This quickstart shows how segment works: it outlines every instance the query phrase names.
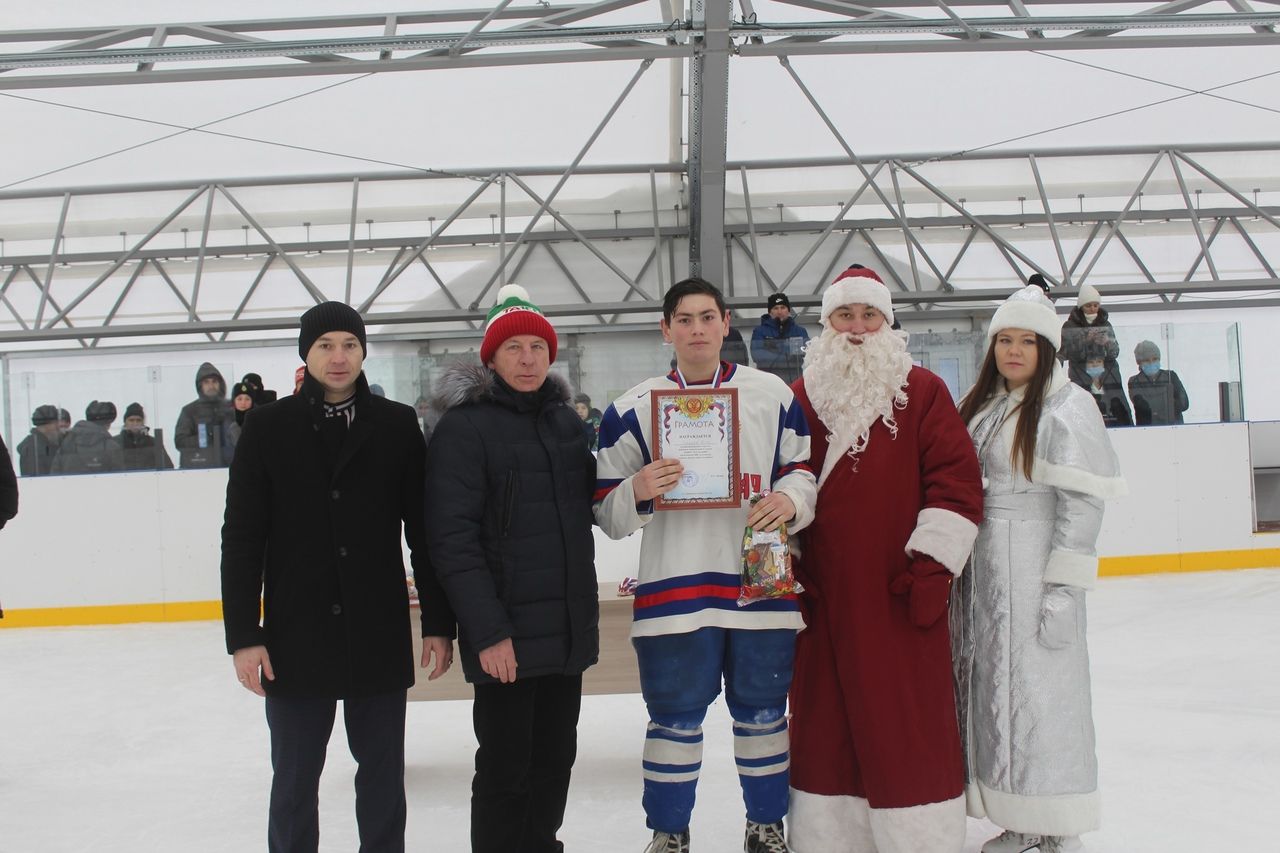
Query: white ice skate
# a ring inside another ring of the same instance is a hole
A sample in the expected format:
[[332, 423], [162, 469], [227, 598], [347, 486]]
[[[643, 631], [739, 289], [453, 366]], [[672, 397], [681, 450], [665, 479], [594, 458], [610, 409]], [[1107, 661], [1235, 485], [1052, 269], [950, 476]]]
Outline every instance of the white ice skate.
[[1078, 836], [1069, 837], [1032, 835], [1006, 830], [1001, 835], [986, 842], [981, 849], [981, 853], [1027, 853], [1031, 851], [1038, 853], [1083, 853], [1084, 847]]
[[690, 837], [689, 830], [678, 833], [670, 833], [655, 831], [652, 841], [645, 849], [644, 853], [690, 853]]
[[1027, 851], [1038, 851], [1044, 839], [1042, 836], [1025, 834], [1010, 830], [1006, 830], [997, 837], [989, 840], [981, 847], [981, 853], [1027, 853]]

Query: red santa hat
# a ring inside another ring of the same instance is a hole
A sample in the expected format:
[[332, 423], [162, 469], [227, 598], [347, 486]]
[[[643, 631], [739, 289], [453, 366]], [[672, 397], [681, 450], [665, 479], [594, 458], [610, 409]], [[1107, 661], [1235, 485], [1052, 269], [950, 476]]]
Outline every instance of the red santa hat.
[[821, 315], [820, 321], [825, 328], [831, 312], [843, 305], [866, 304], [879, 310], [885, 317], [888, 324], [892, 325], [894, 318], [891, 297], [888, 289], [874, 270], [855, 264], [842, 272], [823, 295]]
[[498, 291], [496, 304], [487, 315], [485, 331], [480, 351], [481, 362], [489, 365], [500, 346], [509, 338], [519, 335], [534, 335], [546, 341], [548, 347], [550, 362], [555, 362], [558, 342], [554, 329], [538, 307], [530, 301], [529, 295], [523, 287], [509, 283]]
[[1061, 324], [1052, 303], [1040, 288], [1034, 285], [1027, 285], [1013, 293], [995, 312], [988, 330], [988, 337], [993, 339], [1001, 330], [1012, 328], [1032, 331], [1046, 338], [1057, 351], [1061, 346]]

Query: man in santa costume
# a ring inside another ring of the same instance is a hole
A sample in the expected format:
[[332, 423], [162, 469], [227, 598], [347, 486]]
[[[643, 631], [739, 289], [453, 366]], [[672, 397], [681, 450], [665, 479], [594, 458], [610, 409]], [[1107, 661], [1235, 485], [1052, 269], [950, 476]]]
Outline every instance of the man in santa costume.
[[959, 853], [965, 840], [964, 771], [954, 698], [947, 612], [951, 580], [965, 565], [982, 516], [981, 474], [971, 440], [942, 379], [912, 363], [904, 332], [894, 331], [890, 293], [874, 271], [854, 264], [824, 292], [821, 317], [824, 332], [807, 348], [802, 377], [793, 387], [812, 430], [811, 468], [820, 475], [815, 519], [803, 536], [797, 572], [807, 591], [801, 596], [808, 628], [799, 635], [790, 702], [792, 711], [791, 798], [788, 840], [795, 853]]

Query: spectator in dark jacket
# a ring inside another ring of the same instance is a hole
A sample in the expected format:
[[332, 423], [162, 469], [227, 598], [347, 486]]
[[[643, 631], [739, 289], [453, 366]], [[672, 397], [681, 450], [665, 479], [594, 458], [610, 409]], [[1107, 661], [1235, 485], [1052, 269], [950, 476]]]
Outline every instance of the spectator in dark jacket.
[[203, 363], [198, 370], [195, 381], [198, 398], [181, 409], [175, 428], [174, 442], [180, 453], [180, 467], [185, 468], [202, 468], [227, 467], [230, 463], [233, 449], [229, 426], [232, 422], [231, 408], [226, 396], [227, 387], [223, 375], [210, 363]]
[[583, 673], [598, 657], [598, 603], [591, 505], [596, 470], [565, 382], [548, 371], [557, 354], [557, 334], [521, 287], [510, 284], [501, 290], [487, 321], [479, 365], [458, 363], [443, 377], [437, 404], [443, 412], [428, 449], [427, 519], [433, 567], [457, 615], [459, 644], [465, 676], [474, 686], [473, 720], [479, 745], [472, 789], [471, 843], [474, 853], [557, 850], [575, 753]]
[[0, 529], [4, 528], [8, 521], [15, 517], [18, 511], [18, 492], [16, 476], [12, 464], [8, 449], [0, 437]]
[[53, 463], [52, 474], [95, 474], [115, 472], [124, 470], [124, 458], [120, 445], [110, 433], [109, 429], [117, 414], [116, 407], [110, 402], [101, 402], [94, 400], [86, 407], [85, 420], [78, 422], [63, 438]]
[[172, 460], [160, 441], [149, 434], [149, 428], [145, 422], [145, 412], [140, 403], [134, 402], [126, 407], [123, 422], [123, 428], [116, 438], [122, 449], [125, 470], [157, 470], [174, 468]]
[[1130, 426], [1134, 424], [1133, 414], [1126, 399], [1118, 369], [1112, 371], [1107, 368], [1104, 352], [1100, 346], [1089, 350], [1085, 364], [1085, 374], [1089, 384], [1086, 389], [1092, 393], [1107, 427]]
[[1135, 421], [1137, 425], [1164, 425], [1184, 423], [1183, 413], [1189, 408], [1188, 394], [1175, 371], [1161, 369], [1161, 352], [1155, 342], [1144, 340], [1135, 347], [1135, 359], [1140, 371], [1127, 379], [1127, 387], [1135, 409]]
[[[356, 815], [362, 851], [403, 851], [406, 809], [403, 779], [406, 692], [415, 680], [408, 596], [401, 546], [403, 530], [417, 578], [424, 625], [452, 622], [444, 597], [433, 586], [425, 558], [423, 499], [424, 444], [411, 408], [370, 395], [361, 367], [367, 343], [360, 314], [340, 302], [314, 306], [302, 317], [298, 349], [308, 365], [301, 392], [248, 416], [230, 472], [222, 540], [222, 595], [227, 647], [242, 686], [265, 698], [274, 772], [268, 822], [270, 851], [316, 851], [318, 844], [318, 786], [338, 700], [342, 699], [348, 742], [356, 762]], [[424, 640], [423, 665], [435, 658], [431, 679], [443, 674], [452, 661], [452, 640], [430, 635]]]
[[255, 405], [261, 406], [277, 400], [277, 392], [271, 390], [265, 389], [263, 381], [260, 375], [256, 373], [247, 373], [241, 380], [242, 383], [250, 387]]
[[757, 369], [772, 373], [790, 384], [800, 377], [803, 363], [803, 348], [809, 339], [808, 332], [793, 319], [788, 296], [779, 292], [770, 295], [767, 302], [767, 313], [762, 315], [760, 323], [753, 332], [751, 347], [752, 358]]
[[231, 397], [233, 416], [233, 421], [228, 424], [229, 445], [234, 452], [246, 418], [249, 412], [258, 405], [253, 386], [243, 381], [232, 387]]
[[58, 411], [58, 422], [60, 435], [65, 436], [70, 430], [72, 426], [72, 419], [67, 409], [61, 408]]
[[1062, 342], [1058, 357], [1067, 363], [1068, 375], [1072, 382], [1087, 390], [1094, 381], [1086, 372], [1086, 362], [1089, 355], [1098, 351], [1102, 353], [1107, 381], [1122, 382], [1118, 363], [1119, 345], [1107, 312], [1101, 305], [1101, 296], [1096, 288], [1086, 284], [1081, 287], [1077, 296], [1077, 306], [1069, 315], [1062, 328]]
[[599, 429], [603, 415], [599, 410], [592, 407], [590, 397], [584, 393], [579, 393], [573, 397], [574, 408], [583, 424], [583, 430], [589, 449], [594, 451], [597, 446]]
[[54, 405], [41, 405], [34, 410], [31, 420], [33, 426], [29, 434], [17, 446], [20, 474], [25, 477], [51, 474], [53, 462], [59, 447], [62, 435], [59, 426], [59, 411]]
[[729, 331], [725, 334], [721, 350], [721, 356], [723, 360], [745, 366], [749, 366], [748, 349], [743, 337], [736, 327], [730, 326]]

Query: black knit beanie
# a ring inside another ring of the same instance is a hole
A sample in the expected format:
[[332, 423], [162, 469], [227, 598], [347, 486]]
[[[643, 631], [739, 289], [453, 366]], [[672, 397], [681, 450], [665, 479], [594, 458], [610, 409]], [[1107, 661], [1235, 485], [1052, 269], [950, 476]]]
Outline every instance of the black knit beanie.
[[124, 414], [124, 419], [126, 420], [130, 417], [136, 416], [145, 419], [145, 415], [144, 410], [140, 403], [136, 402], [131, 402], [126, 408]]
[[318, 338], [325, 334], [337, 331], [348, 332], [357, 337], [364, 353], [367, 357], [367, 341], [364, 322], [356, 310], [341, 302], [331, 301], [314, 306], [303, 314], [300, 322], [299, 353], [304, 362], [311, 347]]

